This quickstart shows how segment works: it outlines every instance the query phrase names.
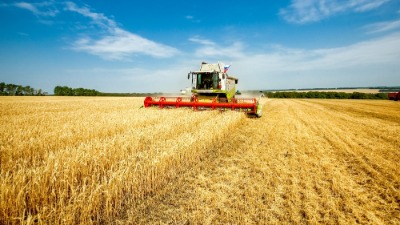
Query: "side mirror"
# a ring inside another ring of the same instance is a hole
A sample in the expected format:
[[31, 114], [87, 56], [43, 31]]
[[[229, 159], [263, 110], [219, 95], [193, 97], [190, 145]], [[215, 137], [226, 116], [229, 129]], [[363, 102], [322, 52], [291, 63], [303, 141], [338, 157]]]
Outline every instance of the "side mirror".
[[188, 79], [190, 79], [190, 76], [191, 72], [189, 72], [188, 75]]

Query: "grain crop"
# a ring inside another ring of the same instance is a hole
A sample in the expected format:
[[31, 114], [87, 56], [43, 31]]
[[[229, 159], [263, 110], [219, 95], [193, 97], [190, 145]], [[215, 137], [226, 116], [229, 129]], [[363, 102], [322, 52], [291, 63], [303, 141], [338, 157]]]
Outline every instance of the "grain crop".
[[50, 98], [45, 100], [34, 98], [22, 98], [12, 99], [6, 98], [1, 101], [1, 186], [0, 209], [2, 223], [37, 222], [65, 224], [110, 222], [124, 214], [124, 209], [135, 201], [154, 192], [173, 178], [207, 156], [207, 152], [222, 145], [215, 144], [243, 119], [243, 115], [232, 112], [222, 114], [218, 112], [204, 112], [194, 113], [190, 110], [168, 110], [140, 109], [142, 98]]
[[400, 224], [400, 104], [394, 101], [350, 100], [309, 100], [263, 99], [263, 117], [259, 119], [246, 118], [243, 113], [210, 111], [194, 112], [188, 109], [140, 109], [143, 98], [43, 97], [0, 97], [0, 156], [1, 161], [0, 194], [0, 224], [97, 224], [101, 223], [126, 224], [354, 224]]

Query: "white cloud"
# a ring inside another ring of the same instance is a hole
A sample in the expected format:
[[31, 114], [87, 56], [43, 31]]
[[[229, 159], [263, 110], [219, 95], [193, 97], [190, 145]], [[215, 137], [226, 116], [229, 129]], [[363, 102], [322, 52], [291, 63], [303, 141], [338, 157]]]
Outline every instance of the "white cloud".
[[346, 12], [350, 11], [359, 12], [363, 12], [377, 8], [391, 0], [292, 0], [292, 1], [289, 7], [280, 10], [279, 14], [287, 21], [291, 23], [303, 24], [315, 22], [328, 18], [337, 14]]
[[156, 57], [170, 57], [178, 53], [177, 49], [164, 45], [157, 43], [134, 34], [126, 31], [119, 28], [115, 28], [110, 34], [103, 36], [99, 39], [95, 40], [87, 37], [79, 39], [74, 43], [73, 49], [79, 51], [83, 51], [91, 54], [96, 55], [108, 60], [125, 60], [129, 58], [132, 54], [142, 54], [151, 56]]
[[387, 2], [391, 1], [389, 0], [376, 0], [374, 1], [364, 1], [365, 3], [364, 5], [362, 1], [361, 0], [361, 4], [355, 8], [355, 11], [362, 12], [374, 9], [379, 7]]
[[200, 58], [204, 57], [213, 58], [220, 58], [224, 57], [235, 58], [242, 57], [243, 55], [243, 51], [244, 45], [240, 42], [234, 42], [232, 45], [228, 46], [222, 46], [218, 45], [214, 42], [206, 39], [202, 39], [197, 37], [193, 37], [189, 39], [189, 41], [200, 44], [202, 46], [195, 50], [195, 55]]
[[196, 23], [200, 23], [202, 21], [198, 19], [197, 20], [194, 16], [190, 15], [188, 15], [184, 17], [186, 18], [186, 19], [192, 22]]
[[52, 17], [56, 16], [59, 12], [59, 10], [55, 8], [53, 2], [46, 2], [34, 3], [22, 2], [18, 2], [13, 4], [16, 7], [20, 8], [25, 9], [33, 13], [34, 15], [39, 16], [47, 16]]
[[290, 67], [282, 68], [285, 70], [303, 70], [326, 69], [348, 68], [354, 66], [362, 68], [364, 66], [375, 64], [377, 65], [397, 63], [397, 59], [400, 58], [400, 42], [398, 41], [400, 37], [400, 33], [399, 33], [372, 40], [361, 42], [351, 45], [338, 48], [332, 48], [296, 51], [277, 52], [275, 55], [290, 63]]
[[78, 7], [75, 3], [71, 2], [66, 2], [65, 5], [65, 10], [68, 11], [75, 12], [83, 16], [90, 18], [92, 21], [94, 23], [102, 28], [111, 29], [111, 30], [117, 28], [117, 25], [115, 21], [110, 19], [103, 14], [102, 13], [98, 13], [92, 12], [89, 8], [85, 7]]
[[215, 45], [215, 43], [209, 40], [200, 38], [198, 37], [193, 37], [188, 39], [190, 40], [189, 41], [196, 43], [198, 43], [204, 45]]
[[[356, 86], [391, 85], [400, 83], [398, 59], [400, 59], [400, 33], [395, 33], [381, 37], [337, 48], [303, 49], [298, 49], [286, 48], [280, 45], [270, 46], [266, 49], [262, 49], [255, 51], [249, 51], [243, 47], [246, 44], [240, 44], [241, 48], [234, 48], [235, 45], [222, 47], [214, 45], [204, 45], [199, 47], [195, 50], [197, 59], [202, 59], [213, 56], [213, 59], [225, 61], [229, 61], [232, 65], [230, 72], [240, 79], [239, 85], [241, 89], [292, 88], [323, 87]], [[383, 80], [390, 80], [394, 83], [380, 83], [383, 76], [387, 77]]]
[[388, 31], [392, 31], [400, 28], [400, 19], [398, 19], [398, 20], [382, 22], [375, 23], [365, 26], [364, 29], [366, 29], [368, 33], [379, 33]]
[[117, 23], [113, 20], [108, 18], [104, 14], [92, 12], [88, 7], [78, 7], [74, 2], [67, 2], [66, 5], [65, 10], [78, 13], [83, 16], [90, 18], [92, 22], [100, 27], [105, 33], [100, 34], [99, 37], [94, 38], [89, 36], [94, 36], [93, 34], [79, 39], [73, 44], [73, 49], [77, 51], [81, 51], [98, 56], [104, 59], [111, 60], [129, 60], [132, 55], [139, 54], [148, 55], [154, 57], [170, 57], [179, 53], [178, 49], [152, 41], [118, 27]]
[[[180, 90], [190, 86], [190, 80], [187, 79], [187, 75], [189, 71], [198, 69], [197, 67], [201, 62], [186, 60], [184, 59], [174, 63], [168, 64], [168, 67], [157, 67], [157, 65], [151, 67], [141, 67], [121, 68], [115, 69], [96, 67], [98, 68], [76, 69], [67, 71], [67, 76], [72, 77], [80, 77], [80, 80], [85, 79], [88, 87], [92, 87], [100, 91], [107, 92], [173, 92], [177, 93]], [[89, 79], [86, 77], [96, 77], [96, 79]], [[108, 85], [104, 85], [105, 82]]]
[[291, 65], [279, 69], [293, 71], [304, 70], [327, 69], [347, 68], [352, 67], [359, 67], [360, 70], [365, 66], [372, 65], [397, 64], [400, 54], [400, 33], [396, 33], [380, 38], [361, 42], [351, 45], [338, 48], [330, 48], [309, 50], [279, 51], [271, 55], [264, 55], [266, 59], [272, 59], [276, 61], [280, 61], [280, 65]]
[[[116, 69], [99, 69], [79, 71], [71, 71], [71, 75], [89, 76], [96, 77], [96, 81], [88, 80], [88, 85], [98, 81], [98, 90], [112, 92], [176, 92], [190, 85], [190, 80], [187, 80], [186, 74], [190, 71], [197, 70], [200, 63], [205, 60], [210, 63], [224, 61], [232, 65], [228, 73], [239, 78], [239, 90], [254, 89], [333, 87], [356, 86], [398, 85], [400, 81], [398, 60], [400, 56], [400, 33], [394, 33], [383, 37], [336, 48], [304, 49], [292, 49], [281, 45], [277, 45], [251, 52], [243, 47], [247, 44], [241, 43], [242, 48], [237, 48], [234, 56], [228, 52], [219, 53], [225, 49], [233, 48], [234, 44], [227, 46], [218, 46], [215, 41], [202, 39], [197, 37], [191, 39], [197, 44], [201, 44], [194, 49], [197, 54], [183, 53], [176, 59], [165, 65], [157, 65]], [[108, 84], [105, 89], [100, 88], [104, 83]], [[89, 40], [82, 40], [83, 44]]]
[[177, 49], [145, 38], [120, 28], [115, 20], [109, 18], [102, 13], [93, 12], [90, 8], [86, 6], [82, 7], [70, 1], [64, 2], [45, 1], [37, 3], [19, 2], [11, 4], [2, 3], [1, 7], [16, 7], [27, 10], [39, 17], [39, 22], [47, 25], [51, 25], [55, 22], [47, 19], [49, 17], [54, 17], [61, 12], [59, 9], [64, 12], [77, 13], [90, 19], [90, 25], [95, 25], [96, 29], [89, 32], [83, 33], [85, 27], [91, 27], [79, 24], [81, 38], [78, 38], [72, 45], [72, 49], [77, 51], [84, 52], [109, 60], [129, 60], [132, 55], [139, 54], [155, 57], [170, 57], [179, 53]]
[[35, 14], [38, 14], [39, 12], [38, 10], [33, 4], [24, 2], [18, 2], [20, 3], [15, 3], [15, 6], [20, 8], [28, 10]]
[[360, 67], [361, 70], [364, 66], [375, 65], [379, 65], [379, 66], [391, 64], [396, 65], [400, 56], [400, 33], [396, 33], [387, 36], [372, 40], [360, 42], [352, 45], [339, 48], [314, 50], [311, 53], [317, 56], [316, 60], [311, 61], [310, 69], [315, 68], [333, 68], [331, 69], [339, 68]]

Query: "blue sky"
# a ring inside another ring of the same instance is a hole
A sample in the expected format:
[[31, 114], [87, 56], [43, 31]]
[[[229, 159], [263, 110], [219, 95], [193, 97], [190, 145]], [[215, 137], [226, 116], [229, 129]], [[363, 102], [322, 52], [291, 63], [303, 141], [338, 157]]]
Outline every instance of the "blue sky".
[[400, 86], [400, 0], [305, 0], [203, 1], [165, 1], [157, 0], [135, 1], [0, 1], [0, 81], [41, 88], [51, 93], [56, 85], [90, 88], [105, 92], [176, 92], [190, 85], [187, 79], [187, 73], [198, 69], [201, 61], [231, 64], [229, 74], [239, 77], [239, 90], [369, 86]]

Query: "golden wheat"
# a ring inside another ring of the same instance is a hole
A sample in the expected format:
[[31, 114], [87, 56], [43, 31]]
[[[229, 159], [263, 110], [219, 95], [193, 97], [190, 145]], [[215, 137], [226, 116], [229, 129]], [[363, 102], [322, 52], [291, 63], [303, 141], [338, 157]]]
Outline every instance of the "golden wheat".
[[231, 112], [221, 114], [217, 112], [204, 112], [194, 113], [190, 110], [181, 109], [175, 110], [139, 109], [142, 103], [142, 98], [56, 98], [39, 99], [35, 98], [16, 98], [14, 102], [6, 97], [1, 103], [1, 186], [0, 211], [3, 224], [36, 221], [48, 223], [64, 223], [68, 224], [110, 222], [116, 218], [122, 217], [127, 206], [166, 185], [169, 181], [207, 156], [207, 151], [213, 151], [222, 145], [214, 145], [242, 120], [243, 115]]
[[400, 130], [400, 108], [398, 102], [388, 101], [317, 100], [264, 100], [264, 116], [260, 119], [248, 119], [240, 112], [195, 112], [185, 109], [172, 110], [140, 109], [144, 98], [42, 97], [0, 97], [0, 164], [0, 224], [35, 223], [55, 224], [132, 223], [257, 224], [285, 223], [296, 224], [308, 223], [337, 224], [367, 223], [372, 224], [400, 224], [400, 140], [398, 135]]

